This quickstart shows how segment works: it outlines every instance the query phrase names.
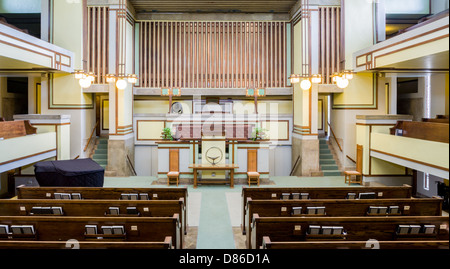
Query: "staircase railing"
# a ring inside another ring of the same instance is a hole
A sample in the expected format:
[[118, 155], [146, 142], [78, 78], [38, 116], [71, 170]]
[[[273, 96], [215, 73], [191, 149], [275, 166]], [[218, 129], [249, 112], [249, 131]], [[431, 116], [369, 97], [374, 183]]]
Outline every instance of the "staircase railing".
[[128, 163], [130, 166], [135, 176], [137, 175], [137, 174], [133, 165], [128, 154], [127, 155], [127, 159]]
[[341, 152], [343, 151], [341, 146], [336, 137], [330, 123], [328, 122], [327, 121], [329, 128], [330, 126], [331, 134], [332, 132], [332, 137], [333, 137]]
[[97, 121], [93, 129], [86, 145], [84, 149], [84, 151], [85, 153], [92, 139], [94, 133], [100, 122], [98, 121]]

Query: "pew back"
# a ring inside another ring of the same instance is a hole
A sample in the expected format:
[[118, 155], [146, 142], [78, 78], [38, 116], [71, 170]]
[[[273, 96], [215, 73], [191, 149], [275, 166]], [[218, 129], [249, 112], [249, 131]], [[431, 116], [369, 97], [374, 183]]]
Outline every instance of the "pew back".
[[77, 246], [73, 243], [65, 241], [13, 241], [15, 240], [8, 241], [4, 241], [0, 240], [0, 249], [172, 249], [172, 237], [166, 235], [164, 241], [146, 242], [106, 241], [102, 241], [98, 242], [94, 241], [80, 241], [76, 242]]
[[[352, 200], [319, 199], [315, 200], [256, 200], [248, 199], [246, 214], [247, 247], [251, 248], [251, 242], [250, 237], [252, 228], [251, 224], [253, 215], [257, 213], [259, 217], [291, 217], [306, 216], [321, 217], [373, 216], [388, 217], [395, 216], [442, 216], [442, 209], [443, 199], [438, 197], [433, 198], [407, 199], [396, 198], [390, 199], [374, 199]], [[324, 207], [324, 212], [320, 214], [314, 212], [314, 215], [308, 214], [308, 208], [313, 209], [317, 207]], [[395, 213], [389, 211], [389, 208], [398, 207]], [[384, 208], [384, 210], [377, 210], [378, 206]]]
[[432, 141], [445, 143], [449, 143], [449, 124], [440, 122], [427, 122], [405, 121], [398, 121], [396, 125], [392, 128], [390, 128], [390, 135], [398, 135], [401, 129], [401, 136]]
[[[23, 234], [0, 234], [0, 241], [30, 240], [33, 241], [66, 241], [72, 239], [80, 241], [97, 241], [95, 242], [110, 241], [145, 242], [160, 242], [165, 240], [166, 236], [171, 236], [174, 248], [178, 249], [182, 248], [182, 238], [183, 234], [180, 231], [179, 214], [175, 214], [171, 217], [78, 217], [22, 216], [0, 216], [0, 224], [12, 227], [12, 225], [33, 225], [35, 232], [33, 235]], [[124, 234], [102, 234], [101, 226], [123, 226], [124, 230]], [[86, 234], [86, 225], [92, 225], [97, 226], [97, 234]]]
[[29, 187], [21, 185], [17, 189], [18, 199], [55, 199], [55, 193], [78, 193], [81, 195], [81, 199], [97, 199], [116, 200], [121, 199], [121, 194], [147, 194], [149, 200], [177, 200], [184, 197], [184, 201], [187, 202], [187, 187], [167, 188], [123, 188], [88, 187]]
[[405, 184], [402, 186], [376, 187], [259, 187], [255, 188], [245, 187], [242, 188], [242, 205], [241, 209], [242, 213], [242, 226], [243, 234], [246, 234], [245, 228], [246, 226], [246, 206], [248, 198], [252, 198], [252, 200], [263, 200], [267, 199], [278, 200], [282, 198], [283, 193], [305, 193], [309, 194], [309, 199], [345, 199], [349, 193], [354, 193], [358, 198], [360, 193], [375, 193], [375, 198], [379, 199], [402, 198], [411, 198], [412, 194], [412, 187]]
[[7, 139], [16, 137], [25, 136], [31, 134], [36, 134], [37, 130], [37, 128], [31, 126], [29, 122], [30, 121], [25, 121], [21, 120], [23, 121], [0, 121], [0, 137]]
[[443, 240], [435, 240], [425, 241], [421, 240], [415, 241], [377, 241], [373, 243], [368, 241], [318, 241], [314, 242], [298, 241], [280, 241], [274, 242], [270, 240], [270, 237], [264, 235], [262, 248], [265, 249], [375, 249], [375, 243], [377, 244], [376, 249], [449, 249], [449, 241]]
[[[387, 218], [373, 217], [330, 217], [326, 218], [320, 217], [260, 217], [256, 213], [253, 218], [253, 224], [251, 235], [251, 247], [259, 249], [262, 245], [263, 236], [268, 236], [275, 241], [366, 241], [370, 239], [375, 239], [379, 241], [439, 240], [449, 240], [449, 218], [444, 216], [419, 216], [409, 217], [395, 216]], [[400, 225], [433, 225], [436, 227], [433, 233], [429, 234], [422, 233], [406, 234], [401, 234], [397, 232]], [[314, 234], [308, 233], [309, 226], [330, 227], [343, 227], [344, 234]]]

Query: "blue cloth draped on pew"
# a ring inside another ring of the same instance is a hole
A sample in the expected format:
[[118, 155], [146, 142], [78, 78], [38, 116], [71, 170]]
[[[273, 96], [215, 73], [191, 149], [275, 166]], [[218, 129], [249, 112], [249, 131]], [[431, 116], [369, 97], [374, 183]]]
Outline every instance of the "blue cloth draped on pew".
[[39, 162], [34, 165], [36, 179], [40, 186], [68, 186], [77, 187], [75, 186], [84, 187], [103, 187], [104, 179], [104, 168], [91, 159], [87, 158], [88, 159], [64, 160]]

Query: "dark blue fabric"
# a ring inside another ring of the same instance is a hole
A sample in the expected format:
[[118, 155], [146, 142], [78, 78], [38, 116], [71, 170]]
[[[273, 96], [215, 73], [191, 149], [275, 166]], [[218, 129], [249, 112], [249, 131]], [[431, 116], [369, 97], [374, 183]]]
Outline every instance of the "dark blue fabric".
[[36, 179], [40, 186], [69, 186], [92, 187], [103, 187], [104, 179], [104, 168], [91, 159], [77, 159], [75, 160], [69, 160], [51, 161], [39, 162], [34, 165]]

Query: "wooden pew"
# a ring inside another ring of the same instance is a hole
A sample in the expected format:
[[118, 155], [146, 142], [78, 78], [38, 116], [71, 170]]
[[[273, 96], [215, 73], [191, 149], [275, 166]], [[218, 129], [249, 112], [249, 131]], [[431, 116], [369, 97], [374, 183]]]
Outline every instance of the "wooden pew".
[[[187, 212], [188, 192], [186, 187], [181, 187], [173, 188], [169, 187], [141, 188], [116, 188], [94, 187], [29, 187], [22, 185], [17, 187], [17, 199], [55, 199], [55, 193], [66, 193], [70, 194], [77, 193], [81, 194], [81, 199], [112, 200], [120, 200], [122, 194], [146, 194], [150, 200], [178, 200], [182, 197], [184, 200], [184, 214], [183, 218], [184, 222], [184, 231], [187, 232]], [[137, 198], [141, 200], [141, 197]]]
[[[375, 247], [368, 241], [311, 241], [276, 241], [278, 242], [271, 241], [270, 237], [264, 235], [262, 248], [265, 249], [372, 249]], [[431, 240], [429, 241], [419, 240], [417, 241], [377, 241], [377, 249], [449, 249], [449, 240]]]
[[95, 199], [116, 200], [121, 199], [121, 194], [128, 194], [132, 193], [141, 194], [147, 194], [149, 200], [177, 200], [180, 198], [184, 198], [185, 202], [187, 201], [187, 187], [182, 187], [172, 188], [168, 187], [142, 188], [125, 188], [91, 187], [30, 187], [22, 185], [17, 187], [18, 199], [55, 199], [54, 193], [78, 193], [81, 195], [81, 199]]
[[[183, 197], [178, 200], [139, 200], [135, 201], [123, 200], [64, 200], [24, 199], [16, 199], [0, 200], [0, 216], [69, 216], [74, 217], [78, 216], [109, 217], [170, 217], [177, 213], [180, 217], [180, 222], [182, 225], [180, 232], [186, 234], [184, 214], [185, 207]], [[56, 208], [56, 214], [45, 212], [34, 212], [33, 207], [45, 207], [49, 209], [59, 207], [61, 208], [61, 215], [57, 215], [58, 211]], [[119, 209], [119, 215], [111, 214], [110, 209], [111, 207]], [[127, 207], [135, 207], [137, 212], [127, 213]]]
[[[259, 249], [262, 245], [263, 236], [268, 236], [274, 241], [366, 241], [370, 239], [374, 239], [380, 241], [407, 241], [424, 240], [428, 241], [445, 240], [449, 240], [449, 218], [446, 216], [412, 216], [414, 217], [393, 216], [388, 218], [376, 217], [270, 217], [260, 217], [256, 213], [253, 218], [253, 224], [251, 235], [251, 244], [252, 248]], [[431, 234], [420, 233], [410, 234], [398, 234], [399, 225], [435, 225], [435, 231]], [[343, 227], [344, 234], [308, 234], [308, 229], [311, 226]]]
[[285, 193], [309, 193], [309, 199], [346, 199], [348, 194], [352, 193], [356, 194], [357, 199], [360, 193], [367, 193], [374, 192], [376, 197], [384, 199], [389, 198], [412, 198], [412, 187], [406, 184], [402, 186], [376, 187], [262, 187], [252, 188], [243, 186], [242, 191], [242, 233], [246, 234], [245, 228], [246, 226], [246, 213], [247, 199], [251, 198], [254, 200], [262, 200], [267, 199], [278, 200], [282, 199], [282, 194]]
[[427, 140], [432, 141], [445, 143], [449, 143], [449, 123], [433, 122], [427, 122], [405, 121], [398, 121], [396, 125], [390, 129], [390, 135], [398, 135], [411, 138]]
[[[251, 248], [251, 242], [250, 238], [252, 227], [249, 223], [253, 223], [251, 217], [256, 214], [261, 217], [297, 217], [301, 216], [310, 217], [327, 217], [368, 216], [390, 217], [395, 216], [442, 216], [442, 209], [443, 199], [439, 197], [431, 198], [413, 198], [408, 199], [404, 198], [382, 199], [342, 200], [328, 199], [306, 200], [256, 200], [248, 199], [246, 213], [247, 225], [246, 229], [247, 233], [247, 247]], [[369, 212], [370, 206], [379, 207], [385, 207], [398, 206], [398, 213], [389, 213], [391, 212], [381, 213]], [[324, 214], [316, 214], [312, 215], [307, 213], [307, 207], [325, 207]], [[296, 214], [292, 208], [302, 207], [301, 214]]]
[[0, 138], [8, 139], [11, 138], [29, 135], [32, 134], [36, 134], [37, 130], [37, 128], [31, 126], [28, 120], [25, 121], [0, 121]]
[[[166, 236], [164, 241], [147, 242], [140, 242], [100, 241], [99, 242], [93, 241], [78, 241], [77, 244], [78, 244], [76, 249], [172, 249], [172, 236]], [[4, 241], [0, 240], [0, 249], [74, 249], [74, 245], [69, 242], [65, 241], [16, 241], [12, 240]]]
[[[66, 241], [72, 239], [79, 241], [84, 241], [107, 242], [111, 241], [140, 242], [163, 242], [167, 236], [172, 236], [172, 244], [175, 249], [179, 249], [183, 248], [181, 236], [184, 234], [180, 232], [181, 227], [178, 214], [175, 214], [171, 217], [68, 217], [64, 216], [60, 217], [40, 216], [0, 216], [0, 225], [8, 225], [12, 229], [11, 225], [32, 225], [36, 233], [31, 235], [27, 234], [0, 234], [0, 241]], [[124, 234], [103, 234], [101, 226], [123, 226], [124, 230]], [[93, 225], [97, 226], [97, 234], [86, 234], [86, 225]]]

